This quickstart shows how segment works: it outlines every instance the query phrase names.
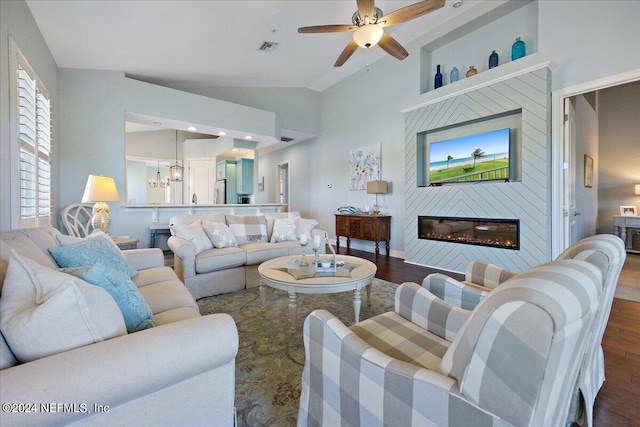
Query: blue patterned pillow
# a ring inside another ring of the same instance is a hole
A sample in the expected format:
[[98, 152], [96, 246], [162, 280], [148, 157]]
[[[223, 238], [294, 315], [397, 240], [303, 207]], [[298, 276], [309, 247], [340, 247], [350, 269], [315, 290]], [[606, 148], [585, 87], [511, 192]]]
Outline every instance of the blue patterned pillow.
[[130, 265], [120, 250], [104, 237], [97, 236], [72, 245], [50, 248], [49, 251], [57, 263], [59, 267], [65, 268], [70, 267], [87, 267], [92, 266], [99, 262], [106, 266], [113, 268], [124, 273], [130, 278], [137, 276], [138, 272]]
[[123, 273], [117, 270], [104, 265], [99, 262], [94, 265], [89, 267], [83, 267], [65, 268], [60, 270], [84, 280], [89, 283], [100, 287], [106, 290], [113, 298], [122, 312], [127, 331], [130, 333], [150, 328], [155, 326], [153, 315], [149, 306], [133, 282]]

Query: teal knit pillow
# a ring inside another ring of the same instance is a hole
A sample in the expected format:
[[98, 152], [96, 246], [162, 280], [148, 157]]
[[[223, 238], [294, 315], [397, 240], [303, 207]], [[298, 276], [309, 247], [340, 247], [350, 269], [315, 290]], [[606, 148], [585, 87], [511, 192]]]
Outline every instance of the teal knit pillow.
[[129, 264], [127, 260], [118, 248], [104, 236], [97, 236], [96, 237], [84, 240], [78, 243], [72, 245], [50, 248], [49, 251], [59, 267], [65, 268], [72, 267], [85, 267], [92, 266], [99, 262], [106, 266], [113, 268], [124, 273], [130, 278], [137, 276], [138, 272]]
[[107, 291], [113, 298], [122, 312], [126, 327], [129, 333], [153, 327], [155, 326], [153, 315], [149, 306], [133, 282], [123, 273], [117, 270], [104, 265], [100, 261], [94, 265], [89, 267], [83, 267], [65, 268], [60, 271], [62, 271], [82, 279], [91, 284], [101, 287]]

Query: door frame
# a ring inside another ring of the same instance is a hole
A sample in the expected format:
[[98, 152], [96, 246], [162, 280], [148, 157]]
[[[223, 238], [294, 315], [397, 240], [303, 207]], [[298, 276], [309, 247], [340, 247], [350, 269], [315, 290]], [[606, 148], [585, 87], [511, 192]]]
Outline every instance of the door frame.
[[568, 247], [568, 242], [566, 241], [568, 222], [563, 214], [566, 207], [564, 206], [565, 194], [568, 190], [563, 179], [564, 170], [568, 165], [563, 153], [568, 152], [568, 142], [564, 137], [564, 100], [584, 93], [591, 92], [640, 80], [640, 68], [626, 72], [598, 79], [552, 92], [552, 126], [551, 163], [552, 167], [551, 234], [551, 255], [554, 260], [562, 251]]

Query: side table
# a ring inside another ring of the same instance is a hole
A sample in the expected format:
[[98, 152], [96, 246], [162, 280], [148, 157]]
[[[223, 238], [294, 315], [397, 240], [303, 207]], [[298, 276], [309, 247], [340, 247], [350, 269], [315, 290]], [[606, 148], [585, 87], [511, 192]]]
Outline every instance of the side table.
[[[150, 248], [156, 248], [156, 236], [159, 234], [165, 234], [170, 235], [171, 233], [169, 225], [159, 225], [155, 226], [149, 226], [150, 234]], [[163, 251], [165, 255], [173, 253], [170, 250]]]
[[111, 236], [112, 239], [121, 250], [136, 249], [139, 241], [139, 239], [133, 237], [123, 236]]
[[626, 251], [630, 253], [640, 253], [640, 251], [633, 249], [632, 244], [628, 243], [632, 240], [631, 237], [631, 233], [627, 231], [630, 229], [640, 230], [640, 216], [630, 216], [614, 215], [614, 224], [615, 234], [621, 238], [625, 243]]
[[340, 240], [340, 236], [347, 237], [347, 249], [350, 250], [350, 240], [351, 238], [375, 242], [375, 255], [379, 257], [379, 245], [381, 241], [386, 242], [386, 256], [389, 256], [390, 248], [390, 222], [391, 216], [385, 215], [354, 215], [335, 214], [336, 246], [339, 253]]

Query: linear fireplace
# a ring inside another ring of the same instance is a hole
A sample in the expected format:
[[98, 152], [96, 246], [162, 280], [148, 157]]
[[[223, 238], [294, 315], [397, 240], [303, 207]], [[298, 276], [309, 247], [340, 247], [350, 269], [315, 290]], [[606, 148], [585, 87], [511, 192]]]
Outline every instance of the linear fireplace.
[[516, 250], [520, 249], [519, 234], [519, 220], [513, 219], [493, 219], [428, 216], [418, 216], [418, 238], [422, 239], [458, 243], [493, 247]]

